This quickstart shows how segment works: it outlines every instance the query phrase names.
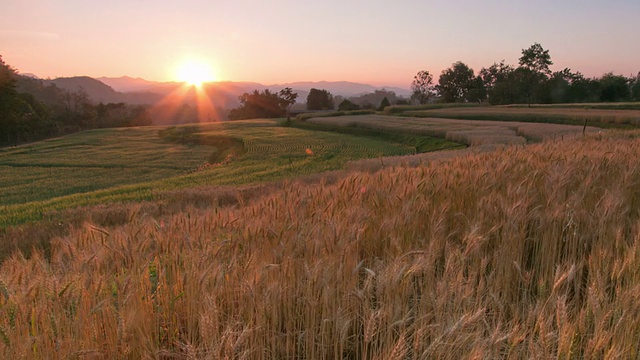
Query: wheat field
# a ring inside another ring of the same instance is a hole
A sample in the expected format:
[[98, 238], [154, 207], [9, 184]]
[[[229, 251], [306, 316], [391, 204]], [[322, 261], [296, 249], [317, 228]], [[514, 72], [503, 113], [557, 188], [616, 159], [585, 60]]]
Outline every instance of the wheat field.
[[334, 184], [305, 185], [294, 181], [261, 198], [230, 208], [195, 209], [165, 218], [153, 218], [135, 211], [124, 226], [99, 227], [89, 223], [54, 241], [49, 259], [37, 252], [27, 259], [17, 253], [0, 267], [0, 355], [4, 358], [63, 358], [346, 359], [575, 358], [637, 358], [640, 354], [640, 272], [640, 132], [613, 132], [464, 156], [415, 168], [391, 167], [376, 173], [353, 173]]
[[585, 121], [591, 124], [597, 124], [601, 126], [640, 126], [640, 110], [638, 110], [638, 103], [623, 103], [617, 104], [601, 103], [596, 104], [533, 105], [501, 106], [452, 107], [437, 109], [406, 111], [402, 114], [409, 116], [485, 120], [518, 121], [569, 124], [581, 124]]
[[437, 118], [414, 118], [395, 116], [373, 115], [358, 115], [356, 116], [319, 117], [306, 120], [306, 122], [329, 126], [358, 127], [395, 132], [405, 132], [443, 138], [471, 146], [476, 146], [493, 144], [512, 145], [521, 145], [531, 141], [539, 141], [547, 139], [562, 139], [582, 134], [583, 130], [590, 132], [597, 132], [601, 130], [589, 126], [585, 127], [572, 125], [522, 122], [514, 121], [468, 120]]

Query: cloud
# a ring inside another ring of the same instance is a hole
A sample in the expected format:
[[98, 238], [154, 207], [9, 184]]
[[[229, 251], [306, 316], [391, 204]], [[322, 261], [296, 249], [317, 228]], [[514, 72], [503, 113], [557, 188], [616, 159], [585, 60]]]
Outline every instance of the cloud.
[[62, 37], [55, 33], [33, 31], [11, 30], [0, 30], [0, 37], [5, 38], [33, 39], [40, 40], [58, 40]]

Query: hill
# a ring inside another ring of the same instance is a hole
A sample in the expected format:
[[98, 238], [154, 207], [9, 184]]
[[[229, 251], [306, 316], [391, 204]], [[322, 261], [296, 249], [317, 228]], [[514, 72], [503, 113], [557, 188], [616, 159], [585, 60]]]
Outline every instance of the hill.
[[[207, 83], [207, 86], [211, 88], [224, 89], [230, 94], [238, 96], [245, 92], [250, 92], [254, 90], [261, 91], [267, 89], [274, 91], [278, 91], [286, 87], [290, 87], [300, 94], [300, 98], [304, 100], [306, 96], [311, 88], [326, 89], [334, 95], [339, 95], [344, 97], [348, 97], [360, 95], [384, 88], [397, 94], [405, 97], [410, 95], [410, 90], [396, 87], [377, 87], [366, 84], [342, 81], [298, 82], [268, 85], [252, 82], [243, 82], [223, 81]], [[181, 83], [148, 81], [141, 78], [133, 78], [126, 76], [116, 78], [110, 77], [101, 77], [96, 79], [110, 86], [117, 91], [122, 92], [153, 92], [166, 95], [182, 85]]]
[[121, 77], [99, 77], [95, 79], [103, 83], [120, 92], [133, 92], [148, 91], [163, 84], [160, 82], [150, 81], [140, 78], [134, 78], [127, 76], [123, 76]]
[[54, 84], [59, 88], [73, 92], [83, 89], [92, 101], [97, 102], [109, 103], [110, 102], [116, 103], [122, 101], [123, 97], [111, 87], [93, 78], [85, 76], [77, 76], [79, 77], [58, 78], [51, 80], [42, 80], [45, 85]]

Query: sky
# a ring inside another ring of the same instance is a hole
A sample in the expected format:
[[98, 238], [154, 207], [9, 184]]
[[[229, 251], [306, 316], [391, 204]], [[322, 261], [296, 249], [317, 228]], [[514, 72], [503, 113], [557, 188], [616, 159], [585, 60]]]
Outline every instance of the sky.
[[304, 1], [294, 0], [3, 0], [0, 4], [0, 54], [5, 62], [23, 73], [32, 73], [43, 78], [77, 76], [108, 77], [130, 76], [159, 81], [175, 81], [181, 64], [190, 61], [199, 61], [209, 67], [217, 81], [253, 81], [271, 85], [299, 81], [349, 81], [408, 88], [415, 74], [426, 69], [437, 79], [441, 71], [460, 60], [477, 71], [501, 60], [516, 66], [522, 50], [537, 42], [550, 52], [554, 71], [569, 68], [591, 78], [609, 72], [629, 76], [640, 72], [640, 0], [510, 0], [441, 0], [371, 0], [367, 1], [345, 0]]

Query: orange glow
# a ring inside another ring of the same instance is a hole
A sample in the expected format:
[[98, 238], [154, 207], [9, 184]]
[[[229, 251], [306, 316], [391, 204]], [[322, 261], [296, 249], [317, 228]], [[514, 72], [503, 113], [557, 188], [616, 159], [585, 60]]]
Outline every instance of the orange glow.
[[198, 117], [198, 122], [210, 122], [219, 119], [220, 115], [209, 97], [205, 88], [201, 86], [196, 88], [196, 102]]
[[215, 81], [216, 77], [211, 68], [211, 66], [202, 61], [191, 59], [182, 62], [179, 66], [176, 72], [176, 76], [177, 80], [199, 88], [201, 88], [203, 83]]
[[172, 124], [221, 121], [224, 115], [218, 110], [224, 106], [224, 99], [217, 103], [212, 100], [225, 95], [225, 90], [216, 91], [211, 84], [206, 84], [199, 86], [194, 86], [186, 84], [177, 88], [154, 105], [151, 109], [152, 115], [156, 124]]

